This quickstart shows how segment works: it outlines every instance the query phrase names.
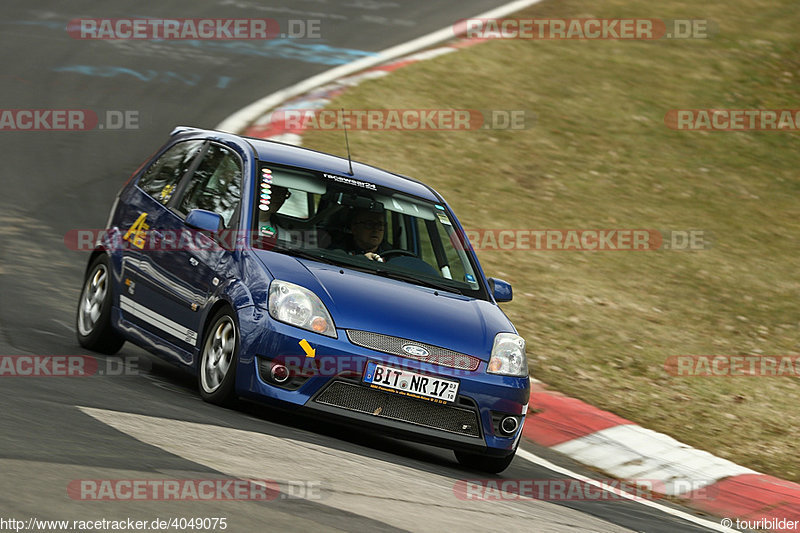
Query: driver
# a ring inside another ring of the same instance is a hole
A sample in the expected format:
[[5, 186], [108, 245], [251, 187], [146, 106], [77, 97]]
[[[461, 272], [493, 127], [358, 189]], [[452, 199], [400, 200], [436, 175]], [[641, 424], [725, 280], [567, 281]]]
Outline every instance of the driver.
[[373, 211], [361, 209], [351, 211], [347, 226], [350, 231], [348, 238], [344, 244], [344, 250], [351, 255], [363, 255], [370, 260], [382, 262], [385, 260], [378, 254], [391, 248], [384, 240], [386, 224], [384, 211]]

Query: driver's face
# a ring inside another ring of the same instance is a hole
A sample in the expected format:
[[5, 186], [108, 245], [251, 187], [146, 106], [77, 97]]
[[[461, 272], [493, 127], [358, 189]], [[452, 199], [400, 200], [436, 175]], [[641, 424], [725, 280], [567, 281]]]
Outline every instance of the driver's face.
[[383, 213], [372, 213], [368, 212], [357, 215], [351, 226], [351, 229], [356, 246], [369, 252], [374, 252], [383, 240], [385, 231], [385, 222]]

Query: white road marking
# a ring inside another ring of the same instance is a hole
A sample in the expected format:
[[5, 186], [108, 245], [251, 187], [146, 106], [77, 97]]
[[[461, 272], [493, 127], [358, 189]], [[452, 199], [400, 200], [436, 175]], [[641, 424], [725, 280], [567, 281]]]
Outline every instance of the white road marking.
[[[262, 115], [290, 98], [300, 95], [320, 86], [335, 80], [409, 54], [448, 40], [455, 37], [454, 24], [413, 40], [384, 50], [373, 55], [334, 68], [262, 98], [234, 113], [217, 125], [214, 129], [234, 133], [241, 133], [252, 122]], [[517, 0], [470, 18], [497, 18], [505, 16], [537, 3], [542, 0]]]
[[683, 511], [648, 500], [639, 498], [617, 488], [574, 472], [566, 468], [561, 467], [526, 450], [518, 448], [516, 456], [523, 459], [562, 475], [567, 476], [593, 486], [613, 493], [641, 504], [704, 527], [714, 531], [729, 533], [737, 533], [738, 530], [722, 526], [719, 522], [715, 522], [697, 517]]
[[511, 531], [535, 529], [539, 533], [572, 531], [625, 532], [629, 530], [583, 513], [544, 501], [528, 500], [523, 502], [459, 500], [454, 493], [455, 479], [396, 463], [308, 442], [237, 429], [93, 408], [79, 407], [84, 413], [140, 441], [238, 479], [271, 479], [280, 483], [295, 480], [320, 482], [321, 505], [336, 508], [374, 519], [399, 528], [416, 531]]
[[554, 446], [554, 450], [608, 473], [616, 478], [657, 480], [662, 482], [666, 494], [677, 495], [712, 484], [722, 478], [745, 474], [755, 474], [755, 471], [714, 455], [708, 452], [694, 448], [671, 437], [637, 425], [624, 424], [604, 429]]

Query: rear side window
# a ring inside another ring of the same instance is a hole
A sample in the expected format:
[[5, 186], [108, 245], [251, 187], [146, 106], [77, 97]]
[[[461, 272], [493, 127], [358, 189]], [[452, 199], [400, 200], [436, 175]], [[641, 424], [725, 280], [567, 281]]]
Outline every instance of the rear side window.
[[220, 214], [223, 218], [225, 227], [229, 227], [234, 214], [238, 208], [241, 194], [242, 168], [240, 160], [236, 153], [224, 146], [212, 144], [207, 150], [202, 160], [196, 168], [181, 200], [179, 209], [182, 213], [186, 214], [193, 209], [203, 209]]
[[204, 143], [203, 141], [185, 141], [176, 144], [170, 148], [156, 160], [144, 174], [138, 183], [139, 187], [162, 204], [166, 205], [174, 193], [180, 180], [189, 168], [193, 159], [198, 155]]

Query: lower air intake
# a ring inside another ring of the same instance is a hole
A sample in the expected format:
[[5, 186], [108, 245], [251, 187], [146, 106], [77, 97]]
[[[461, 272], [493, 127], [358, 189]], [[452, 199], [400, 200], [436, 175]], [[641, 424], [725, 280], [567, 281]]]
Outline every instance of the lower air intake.
[[383, 392], [359, 385], [335, 380], [314, 399], [318, 403], [369, 414], [380, 417], [404, 422], [466, 436], [481, 437], [477, 414], [471, 410], [452, 405], [444, 405], [405, 397], [392, 393]]

